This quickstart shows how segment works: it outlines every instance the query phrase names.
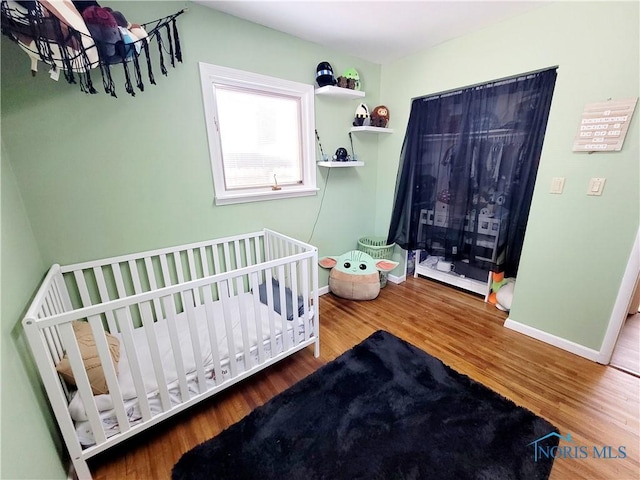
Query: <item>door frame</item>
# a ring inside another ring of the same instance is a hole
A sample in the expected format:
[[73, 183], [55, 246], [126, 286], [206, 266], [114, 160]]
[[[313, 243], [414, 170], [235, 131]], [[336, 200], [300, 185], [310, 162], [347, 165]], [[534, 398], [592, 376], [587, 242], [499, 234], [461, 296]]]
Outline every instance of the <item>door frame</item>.
[[635, 290], [640, 280], [640, 229], [639, 227], [629, 258], [610, 318], [608, 326], [599, 352], [597, 362], [606, 365], [610, 363], [619, 335], [626, 319]]

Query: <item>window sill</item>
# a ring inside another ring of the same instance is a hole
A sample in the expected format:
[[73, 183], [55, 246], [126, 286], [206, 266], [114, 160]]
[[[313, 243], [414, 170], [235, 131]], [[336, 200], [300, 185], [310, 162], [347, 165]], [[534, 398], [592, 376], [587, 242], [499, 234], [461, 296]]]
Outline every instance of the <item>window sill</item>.
[[263, 191], [252, 193], [226, 194], [223, 196], [215, 196], [215, 205], [225, 205], [282, 199], [287, 198], [291, 198], [315, 195], [319, 189], [302, 187], [303, 188], [283, 188], [282, 190], [274, 191]]

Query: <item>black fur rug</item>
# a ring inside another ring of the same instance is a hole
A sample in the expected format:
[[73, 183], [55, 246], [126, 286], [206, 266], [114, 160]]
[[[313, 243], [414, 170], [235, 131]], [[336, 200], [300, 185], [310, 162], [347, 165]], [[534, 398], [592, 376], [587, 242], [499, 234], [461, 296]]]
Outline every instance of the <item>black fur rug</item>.
[[[252, 412], [238, 423], [183, 455], [173, 469], [172, 480], [256, 479], [265, 480], [339, 480], [477, 479], [488, 480], [517, 479], [548, 479], [554, 458], [534, 458], [534, 441], [557, 430], [553, 425], [469, 378], [456, 372], [425, 352], [384, 331], [378, 331], [361, 343]], [[544, 441], [547, 446], [557, 445], [558, 437], [554, 435]]]

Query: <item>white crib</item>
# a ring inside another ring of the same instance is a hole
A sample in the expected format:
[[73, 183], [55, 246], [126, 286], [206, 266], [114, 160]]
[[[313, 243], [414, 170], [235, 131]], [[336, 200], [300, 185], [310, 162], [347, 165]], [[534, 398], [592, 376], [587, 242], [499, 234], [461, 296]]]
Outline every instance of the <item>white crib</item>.
[[[319, 356], [318, 267], [317, 248], [266, 229], [260, 232], [66, 266], [52, 265], [24, 318], [23, 323], [35, 361], [78, 477], [91, 478], [88, 459], [313, 343], [315, 356]], [[79, 343], [74, 327], [88, 327], [76, 321], [87, 321], [108, 392], [96, 394], [87, 372], [90, 368], [83, 341]], [[56, 367], [62, 360], [70, 367], [75, 386], [58, 373]], [[113, 360], [113, 342], [119, 345], [119, 359]]]

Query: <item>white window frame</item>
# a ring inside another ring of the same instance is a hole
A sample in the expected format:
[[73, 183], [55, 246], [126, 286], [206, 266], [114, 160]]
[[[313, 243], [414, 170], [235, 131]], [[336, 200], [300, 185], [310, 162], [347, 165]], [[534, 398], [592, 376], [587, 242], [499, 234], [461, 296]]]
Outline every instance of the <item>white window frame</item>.
[[[201, 83], [212, 173], [213, 177], [215, 204], [221, 205], [314, 195], [317, 193], [316, 180], [315, 136], [314, 89], [311, 85], [226, 67], [199, 62]], [[250, 89], [272, 94], [296, 97], [300, 102], [300, 118], [302, 169], [302, 184], [294, 185], [279, 185], [280, 189], [276, 190], [271, 187], [238, 189], [228, 190], [225, 185], [221, 142], [217, 124], [218, 117], [215, 96], [215, 85]]]

